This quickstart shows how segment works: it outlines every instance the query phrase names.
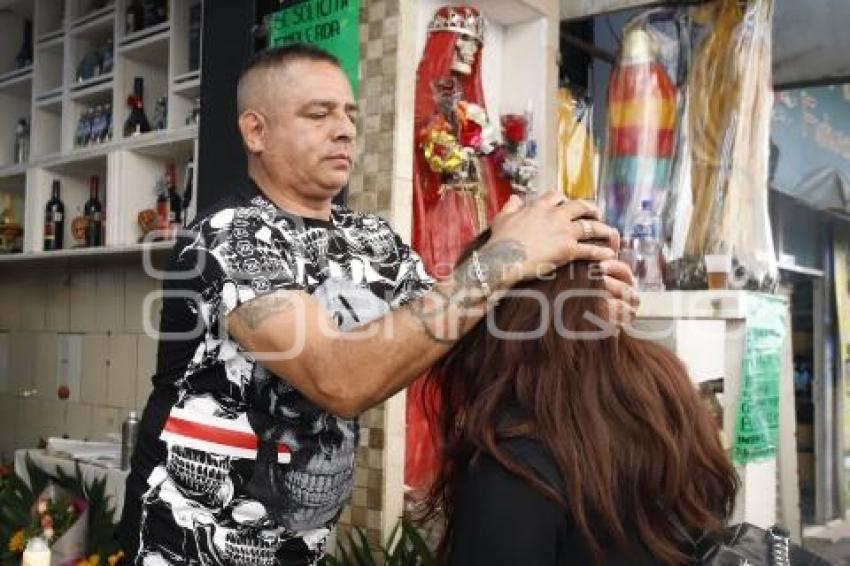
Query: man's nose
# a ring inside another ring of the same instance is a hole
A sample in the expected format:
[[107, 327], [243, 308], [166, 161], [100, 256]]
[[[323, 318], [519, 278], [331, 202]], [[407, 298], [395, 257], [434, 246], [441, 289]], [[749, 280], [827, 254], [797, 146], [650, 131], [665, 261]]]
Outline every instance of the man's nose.
[[334, 133], [334, 141], [349, 142], [354, 141], [357, 131], [356, 126], [348, 116], [345, 116], [336, 121]]

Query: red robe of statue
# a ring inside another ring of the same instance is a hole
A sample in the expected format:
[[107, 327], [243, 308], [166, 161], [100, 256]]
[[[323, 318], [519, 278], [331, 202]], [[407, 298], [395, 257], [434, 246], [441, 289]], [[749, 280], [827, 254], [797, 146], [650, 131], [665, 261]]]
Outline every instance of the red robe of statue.
[[[462, 93], [461, 99], [486, 109], [481, 79], [481, 53], [483, 20], [474, 7], [443, 7], [435, 15], [429, 27], [428, 39], [417, 72], [415, 100], [413, 191], [413, 246], [420, 255], [428, 272], [436, 278], [444, 278], [450, 273], [460, 252], [479, 233], [475, 200], [467, 193], [441, 190], [441, 175], [431, 170], [420, 147], [420, 135], [438, 111], [432, 86], [435, 81], [454, 76]], [[435, 474], [437, 462], [436, 440], [430, 431], [424, 401], [436, 407], [435, 399], [425, 399], [422, 378], [409, 387], [407, 401], [406, 453], [405, 483], [415, 489], [426, 488]], [[491, 156], [479, 156], [478, 161], [487, 220], [492, 219], [511, 194], [510, 183], [500, 173], [499, 166]], [[458, 70], [457, 59], [467, 58], [468, 73]], [[470, 40], [477, 41], [473, 56], [469, 49]], [[465, 53], [459, 45], [467, 42]]]

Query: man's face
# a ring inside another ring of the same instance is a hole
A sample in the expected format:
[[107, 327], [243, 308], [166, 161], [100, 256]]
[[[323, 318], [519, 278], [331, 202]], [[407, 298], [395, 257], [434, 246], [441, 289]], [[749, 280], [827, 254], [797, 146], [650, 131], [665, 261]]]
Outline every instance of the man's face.
[[295, 61], [268, 82], [272, 92], [265, 93], [265, 107], [262, 112], [265, 123], [260, 151], [255, 153], [276, 182], [283, 182], [303, 197], [312, 200], [325, 200], [334, 197], [348, 181], [352, 170], [355, 148], [355, 122], [357, 109], [349, 83], [344, 73], [336, 66], [325, 62]]

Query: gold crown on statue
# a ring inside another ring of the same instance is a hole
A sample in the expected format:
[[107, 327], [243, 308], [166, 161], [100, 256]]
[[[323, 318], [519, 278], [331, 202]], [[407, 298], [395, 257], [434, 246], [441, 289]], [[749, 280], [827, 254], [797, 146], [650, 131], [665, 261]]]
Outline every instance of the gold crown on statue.
[[472, 38], [483, 43], [484, 35], [484, 19], [475, 7], [455, 6], [444, 6], [437, 11], [429, 25], [428, 30], [429, 33], [435, 32], [448, 31], [455, 32]]

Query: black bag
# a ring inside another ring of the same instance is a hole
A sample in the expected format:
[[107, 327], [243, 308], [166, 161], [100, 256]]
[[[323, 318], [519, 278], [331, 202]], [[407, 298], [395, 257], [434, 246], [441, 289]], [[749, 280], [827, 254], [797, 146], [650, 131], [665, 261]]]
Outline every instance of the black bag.
[[694, 542], [694, 556], [698, 565], [703, 566], [830, 566], [829, 562], [791, 542], [787, 532], [776, 526], [766, 530], [748, 523], [728, 527], [723, 537], [706, 537]]

